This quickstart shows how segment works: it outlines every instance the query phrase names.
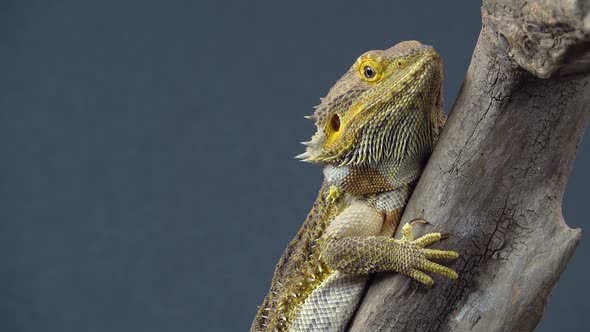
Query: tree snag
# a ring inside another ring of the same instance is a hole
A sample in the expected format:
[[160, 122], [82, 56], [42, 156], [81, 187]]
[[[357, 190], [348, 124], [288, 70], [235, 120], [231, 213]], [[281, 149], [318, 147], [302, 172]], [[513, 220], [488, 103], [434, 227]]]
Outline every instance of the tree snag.
[[[427, 219], [430, 225], [416, 227], [416, 235], [437, 231], [451, 235], [439, 247], [458, 251], [462, 257], [449, 265], [459, 273], [459, 279], [454, 283], [436, 276], [434, 288], [429, 289], [399, 274], [383, 273], [375, 277], [350, 327], [350, 331], [532, 331], [542, 317], [549, 295], [579, 242], [581, 231], [568, 228], [562, 217], [562, 198], [578, 145], [586, 129], [590, 113], [590, 0], [483, 0], [482, 28], [465, 80], [440, 140], [405, 211], [401, 225], [415, 218]], [[396, 237], [402, 236], [400, 226]]]

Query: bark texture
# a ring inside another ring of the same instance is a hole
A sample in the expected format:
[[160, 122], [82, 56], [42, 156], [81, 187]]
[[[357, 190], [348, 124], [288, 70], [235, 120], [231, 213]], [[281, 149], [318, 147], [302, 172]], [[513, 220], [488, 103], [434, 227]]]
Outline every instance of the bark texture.
[[541, 318], [551, 292], [579, 242], [581, 231], [568, 228], [562, 217], [562, 197], [578, 145], [586, 129], [590, 113], [590, 1], [560, 0], [484, 0], [482, 11], [482, 29], [463, 86], [435, 151], [405, 211], [401, 225], [414, 218], [425, 218], [431, 225], [416, 227], [416, 235], [434, 231], [450, 234], [449, 238], [434, 247], [457, 250], [462, 256], [450, 266], [459, 273], [459, 279], [454, 283], [435, 276], [435, 286], [430, 289], [397, 274], [380, 274], [375, 277], [350, 327], [350, 331], [532, 331]]

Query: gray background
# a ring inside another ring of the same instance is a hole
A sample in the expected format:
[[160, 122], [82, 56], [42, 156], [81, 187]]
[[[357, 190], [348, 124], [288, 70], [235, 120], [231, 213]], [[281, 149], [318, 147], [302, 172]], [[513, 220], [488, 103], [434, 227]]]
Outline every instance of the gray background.
[[[296, 162], [292, 157], [302, 151], [299, 141], [307, 140], [315, 127], [303, 118], [362, 51], [389, 47], [400, 40], [415, 39], [434, 45], [444, 58], [446, 110], [450, 109], [462, 81], [480, 28], [479, 1], [333, 1], [194, 1], [0, 1], [0, 102], [1, 204], [0, 215], [0, 331], [246, 331], [267, 289], [276, 260], [307, 214], [322, 179], [319, 167]], [[585, 238], [558, 284], [538, 331], [577, 331], [590, 328], [587, 316], [587, 261], [590, 251]], [[590, 178], [583, 172], [590, 166], [590, 145], [582, 143], [564, 201], [564, 214], [570, 226], [581, 227], [590, 213], [587, 200]]]

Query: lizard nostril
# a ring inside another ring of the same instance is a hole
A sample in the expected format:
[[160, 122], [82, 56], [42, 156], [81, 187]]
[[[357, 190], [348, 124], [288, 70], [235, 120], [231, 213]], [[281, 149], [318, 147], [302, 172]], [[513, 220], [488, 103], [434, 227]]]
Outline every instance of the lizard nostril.
[[340, 122], [340, 116], [339, 118], [338, 114], [334, 114], [331, 119], [330, 122], [332, 129], [336, 132], [338, 132], [340, 128], [341, 123]]

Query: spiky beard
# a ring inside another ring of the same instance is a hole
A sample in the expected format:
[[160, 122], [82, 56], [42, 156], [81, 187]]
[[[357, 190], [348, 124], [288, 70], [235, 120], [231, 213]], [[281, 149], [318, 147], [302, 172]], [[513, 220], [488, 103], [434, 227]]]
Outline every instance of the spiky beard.
[[378, 164], [384, 161], [390, 161], [396, 164], [415, 155], [429, 154], [431, 150], [431, 126], [427, 112], [413, 111], [407, 112], [390, 111], [381, 118], [375, 119], [366, 125], [359, 135], [358, 142], [349, 149], [325, 161], [334, 164], [356, 166], [365, 165], [369, 166]]

